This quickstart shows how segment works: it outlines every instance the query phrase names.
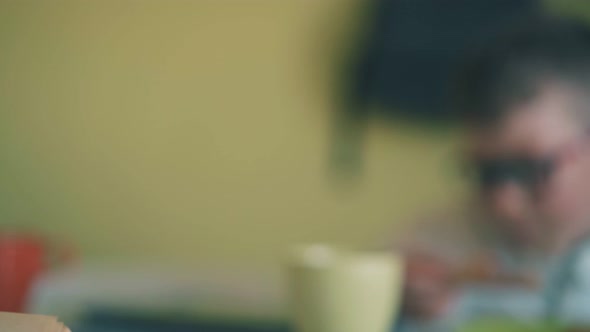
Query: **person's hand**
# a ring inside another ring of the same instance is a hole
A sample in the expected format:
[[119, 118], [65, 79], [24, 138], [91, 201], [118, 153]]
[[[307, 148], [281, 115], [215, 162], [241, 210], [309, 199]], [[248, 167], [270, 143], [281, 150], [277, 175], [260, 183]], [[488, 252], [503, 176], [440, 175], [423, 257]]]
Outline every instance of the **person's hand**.
[[475, 256], [460, 267], [462, 268], [456, 270], [455, 279], [457, 283], [465, 283], [474, 284], [478, 283], [504, 286], [519, 287], [529, 289], [540, 289], [540, 284], [539, 277], [532, 271], [504, 271], [495, 256], [491, 254], [482, 253]]
[[404, 297], [404, 308], [405, 314], [412, 318], [419, 319], [434, 319], [444, 316], [450, 308], [455, 297], [455, 270], [449, 263], [438, 257], [428, 254], [415, 252], [406, 255], [406, 277]]

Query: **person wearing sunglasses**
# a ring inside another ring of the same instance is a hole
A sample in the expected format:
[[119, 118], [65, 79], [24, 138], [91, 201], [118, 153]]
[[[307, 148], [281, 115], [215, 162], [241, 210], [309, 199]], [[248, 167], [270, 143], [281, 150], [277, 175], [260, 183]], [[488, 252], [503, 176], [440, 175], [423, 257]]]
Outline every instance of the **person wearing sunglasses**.
[[488, 316], [498, 316], [526, 320], [556, 320], [571, 324], [590, 324], [590, 29], [582, 22], [550, 17], [541, 17], [521, 24], [494, 41], [489, 41], [466, 62], [456, 81], [455, 108], [459, 111], [462, 128], [461, 152], [465, 171], [474, 191], [467, 218], [447, 224], [435, 216], [433, 227], [418, 225], [416, 234], [404, 236], [403, 248], [407, 253], [407, 282], [404, 301], [404, 317], [413, 330], [428, 331], [427, 326], [436, 326], [430, 330], [443, 331], [457, 322]]

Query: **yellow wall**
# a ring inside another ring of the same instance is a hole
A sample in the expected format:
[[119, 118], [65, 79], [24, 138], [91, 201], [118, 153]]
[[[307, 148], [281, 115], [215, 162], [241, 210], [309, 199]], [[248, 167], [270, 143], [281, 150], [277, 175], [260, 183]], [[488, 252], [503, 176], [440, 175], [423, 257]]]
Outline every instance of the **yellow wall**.
[[368, 138], [365, 173], [356, 185], [339, 187], [327, 180], [327, 165], [334, 59], [343, 48], [341, 38], [351, 28], [354, 0], [297, 1], [253, 0], [242, 1], [186, 0], [0, 1], [0, 223], [28, 227], [74, 239], [87, 257], [115, 257], [189, 259], [195, 262], [268, 262], [276, 260], [289, 242], [327, 240], [362, 246], [378, 239], [394, 223], [449, 197], [450, 170], [442, 166], [452, 153], [450, 134], [421, 132], [401, 125], [389, 126], [373, 124]]

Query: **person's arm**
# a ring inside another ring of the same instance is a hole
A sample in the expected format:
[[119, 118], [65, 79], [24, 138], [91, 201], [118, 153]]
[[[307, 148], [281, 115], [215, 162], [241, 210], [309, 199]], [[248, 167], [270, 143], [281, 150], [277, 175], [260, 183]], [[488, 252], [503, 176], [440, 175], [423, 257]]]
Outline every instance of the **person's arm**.
[[404, 255], [406, 263], [406, 272], [404, 298], [403, 316], [415, 319], [426, 320], [433, 320], [443, 318], [449, 314], [455, 299], [457, 279], [462, 277], [463, 273], [457, 269], [468, 255], [474, 252], [472, 235], [462, 219], [456, 214], [438, 213], [406, 225], [404, 229], [400, 228], [388, 239], [388, 248]]

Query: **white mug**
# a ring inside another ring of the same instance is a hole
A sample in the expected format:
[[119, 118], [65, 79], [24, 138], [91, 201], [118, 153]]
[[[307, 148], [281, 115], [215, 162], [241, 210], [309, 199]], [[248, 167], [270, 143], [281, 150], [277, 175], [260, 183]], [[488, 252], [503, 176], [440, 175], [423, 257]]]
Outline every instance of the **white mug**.
[[292, 255], [288, 270], [293, 321], [297, 332], [386, 332], [391, 330], [400, 304], [403, 279], [403, 261], [401, 257], [387, 252], [357, 252], [340, 250], [324, 245], [311, 245], [296, 249]]

